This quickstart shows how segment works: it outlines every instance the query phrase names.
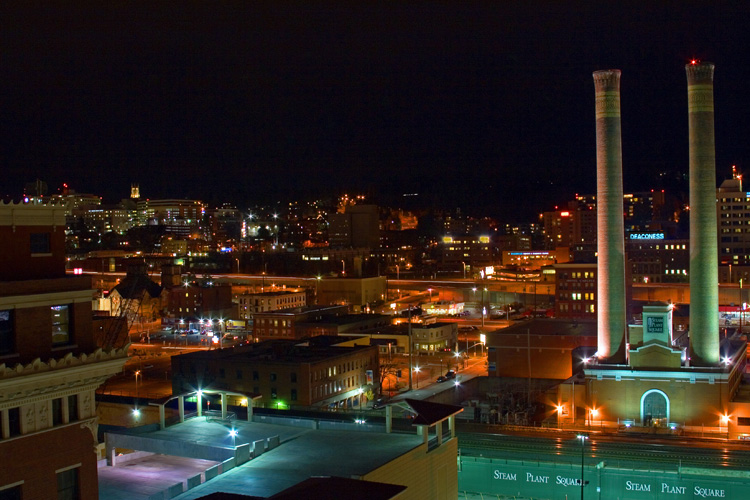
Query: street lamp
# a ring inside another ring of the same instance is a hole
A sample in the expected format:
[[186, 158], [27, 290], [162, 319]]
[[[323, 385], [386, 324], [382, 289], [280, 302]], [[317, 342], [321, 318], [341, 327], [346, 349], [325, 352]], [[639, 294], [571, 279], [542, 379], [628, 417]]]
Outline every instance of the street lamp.
[[140, 370], [136, 370], [134, 374], [135, 376], [136, 396], [136, 400], [139, 396], [139, 390], [138, 379], [140, 375], [141, 377], [141, 372]]
[[563, 410], [563, 406], [562, 405], [558, 405], [556, 406], [557, 420], [557, 427], [560, 428], [560, 423], [561, 415]]
[[432, 300], [431, 297], [432, 288], [428, 288], [429, 296], [429, 298], [430, 304]]
[[721, 415], [721, 423], [725, 425], [727, 430], [726, 434], [727, 436], [727, 441], [729, 438], [729, 428], [730, 416], [726, 414], [722, 414], [724, 415]]
[[589, 427], [593, 426], [594, 421], [598, 415], [599, 411], [599, 410], [595, 408], [591, 408], [589, 412]]
[[232, 438], [232, 446], [235, 447], [236, 447], [236, 436], [238, 435], [238, 431], [236, 429], [232, 428], [229, 433], [229, 434]]
[[413, 351], [414, 347], [412, 335], [411, 305], [408, 306], [408, 331], [409, 353], [408, 359], [409, 363], [409, 391], [413, 390], [412, 389], [412, 381]]
[[486, 310], [484, 304], [484, 294], [487, 290], [487, 288], [483, 286], [482, 290], [481, 301], [481, 314], [482, 312], [481, 325], [483, 329], [485, 325], [485, 320]]
[[586, 435], [580, 434], [576, 436], [581, 442], [581, 478], [580, 482], [581, 486], [581, 500], [585, 499], [584, 498], [584, 488], [585, 484], [584, 479], [584, 458], [585, 442], [589, 437]]
[[418, 389], [419, 375], [420, 371], [420, 367], [418, 366], [415, 367], [416, 377], [416, 389]]

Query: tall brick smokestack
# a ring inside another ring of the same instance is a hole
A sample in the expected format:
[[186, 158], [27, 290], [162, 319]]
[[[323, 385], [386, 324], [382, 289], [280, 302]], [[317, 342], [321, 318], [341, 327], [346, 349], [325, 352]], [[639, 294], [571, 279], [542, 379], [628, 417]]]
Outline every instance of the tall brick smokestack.
[[597, 309], [598, 321], [598, 357], [601, 362], [618, 364], [626, 362], [625, 342], [626, 314], [624, 234], [620, 94], [620, 70], [603, 70], [594, 72], [597, 161], [597, 239], [598, 261]]
[[716, 207], [716, 180], [714, 126], [713, 75], [715, 66], [710, 63], [692, 62], [686, 66], [688, 89], [689, 147], [690, 252], [690, 350], [691, 364], [695, 366], [709, 366], [718, 364], [720, 358], [718, 304], [718, 253]]

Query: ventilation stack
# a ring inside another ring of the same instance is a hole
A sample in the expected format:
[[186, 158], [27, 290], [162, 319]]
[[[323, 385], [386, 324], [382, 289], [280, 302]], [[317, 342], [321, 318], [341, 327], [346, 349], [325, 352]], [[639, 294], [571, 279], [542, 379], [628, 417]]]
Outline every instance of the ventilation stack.
[[626, 360], [625, 343], [626, 319], [625, 266], [624, 236], [622, 162], [620, 96], [620, 70], [604, 70], [594, 72], [597, 161], [597, 228], [598, 274], [597, 281], [598, 357], [601, 363], [625, 364]]
[[713, 366], [720, 362], [719, 334], [718, 279], [718, 254], [716, 204], [716, 181], [714, 125], [713, 82], [714, 64], [693, 61], [686, 66], [688, 89], [689, 148], [690, 254], [690, 363], [694, 366]]

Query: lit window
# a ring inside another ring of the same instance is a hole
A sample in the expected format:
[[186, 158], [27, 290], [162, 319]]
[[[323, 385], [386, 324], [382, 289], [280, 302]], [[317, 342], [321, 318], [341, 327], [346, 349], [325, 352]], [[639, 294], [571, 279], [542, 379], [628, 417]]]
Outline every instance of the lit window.
[[13, 310], [0, 310], [0, 353], [8, 353], [14, 351], [13, 322]]
[[70, 342], [69, 313], [69, 305], [51, 306], [52, 320], [52, 338], [53, 344], [66, 344]]

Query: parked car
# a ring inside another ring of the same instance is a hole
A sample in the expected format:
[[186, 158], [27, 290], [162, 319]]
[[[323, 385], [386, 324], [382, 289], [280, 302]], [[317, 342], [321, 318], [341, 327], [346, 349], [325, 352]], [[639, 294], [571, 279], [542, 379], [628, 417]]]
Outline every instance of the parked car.
[[445, 380], [449, 380], [444, 376], [442, 375], [437, 378], [436, 382], [441, 383], [447, 381]]
[[445, 375], [445, 380], [447, 380], [454, 379], [456, 376], [456, 372], [453, 370], [449, 370]]

